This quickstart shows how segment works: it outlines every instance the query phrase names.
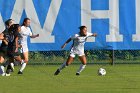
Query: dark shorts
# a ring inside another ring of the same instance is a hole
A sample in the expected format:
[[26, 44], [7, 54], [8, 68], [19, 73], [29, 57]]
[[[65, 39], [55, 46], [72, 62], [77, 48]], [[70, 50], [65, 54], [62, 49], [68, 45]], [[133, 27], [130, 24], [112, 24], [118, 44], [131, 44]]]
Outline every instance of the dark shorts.
[[7, 55], [7, 48], [0, 48], [0, 56], [4, 57], [4, 59]]
[[20, 49], [19, 47], [18, 52], [14, 52], [15, 48], [16, 47], [12, 48], [14, 47], [10, 48], [13, 50], [8, 50], [7, 55], [7, 56], [11, 58], [12, 57], [20, 56], [21, 54]]
[[14, 52], [8, 51], [7, 55], [9, 58], [13, 57], [11, 58], [18, 56], [20, 56], [20, 53], [18, 52]]

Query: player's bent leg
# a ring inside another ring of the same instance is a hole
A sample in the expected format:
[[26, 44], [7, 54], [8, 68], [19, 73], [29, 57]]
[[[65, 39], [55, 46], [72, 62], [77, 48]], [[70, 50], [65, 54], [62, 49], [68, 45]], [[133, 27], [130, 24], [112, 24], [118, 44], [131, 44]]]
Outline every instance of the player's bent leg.
[[19, 62], [23, 61], [22, 60], [20, 56], [15, 56], [14, 59]]
[[73, 62], [74, 58], [74, 57], [69, 56], [66, 62], [63, 63], [59, 69], [60, 71], [71, 64]]
[[28, 62], [28, 50], [27, 52], [23, 52], [24, 60], [24, 62], [22, 59], [22, 65], [18, 73], [19, 74], [23, 74], [23, 70], [25, 69], [26, 65]]
[[79, 57], [79, 58], [82, 64], [85, 65], [87, 64], [86, 56], [84, 55], [80, 56]]
[[5, 58], [7, 51], [0, 51], [0, 67], [2, 71], [2, 74], [0, 75], [5, 76], [6, 72], [5, 74], [5, 69], [6, 65]]
[[65, 68], [73, 62], [74, 58], [75, 57], [69, 56], [66, 62], [65, 62], [61, 65], [59, 69], [57, 69], [55, 73], [54, 74], [54, 75], [58, 75], [61, 71], [61, 70]]
[[6, 62], [2, 63], [0, 67], [2, 71], [2, 74], [0, 75], [5, 76], [6, 75], [5, 68], [9, 63], [7, 60]]
[[12, 64], [14, 62], [14, 58], [13, 57], [9, 57], [9, 58], [8, 62], [7, 60], [8, 64], [6, 71], [6, 76], [10, 76], [10, 72], [13, 72], [13, 70], [11, 66], [11, 62]]
[[86, 56], [84, 54], [83, 56], [79, 56], [79, 58], [82, 63], [77, 71], [76, 75], [80, 75], [81, 72], [85, 69], [87, 61], [86, 60]]
[[5, 59], [1, 56], [0, 57], [0, 63], [3, 63]]
[[[15, 55], [17, 56], [14, 56], [15, 61], [17, 61], [21, 63], [22, 61], [21, 56], [19, 55]], [[14, 63], [10, 63], [12, 69], [14, 70]]]
[[2, 64], [0, 67], [2, 71], [2, 74], [0, 75], [5, 76], [6, 72], [5, 74], [5, 68]]
[[5, 68], [2, 64], [4, 61], [4, 59], [1, 55], [0, 57], [0, 65], [1, 63], [0, 67], [2, 71], [2, 74], [0, 75], [5, 76]]
[[29, 53], [28, 55], [28, 51], [23, 53], [24, 58], [24, 62], [27, 63], [28, 63], [28, 59], [29, 61], [28, 57]]
[[4, 63], [2, 63], [4, 64], [0, 63], [0, 67], [2, 72], [1, 75], [4, 76], [5, 76], [6, 72], [5, 74], [5, 67], [6, 67]]

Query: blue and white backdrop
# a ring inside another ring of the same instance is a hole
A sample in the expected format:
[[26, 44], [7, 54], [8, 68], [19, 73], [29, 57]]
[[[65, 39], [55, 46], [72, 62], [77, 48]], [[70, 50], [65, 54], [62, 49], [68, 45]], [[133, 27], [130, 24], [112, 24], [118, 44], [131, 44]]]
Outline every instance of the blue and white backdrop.
[[[25, 17], [29, 17], [31, 19], [31, 23], [30, 27], [31, 27], [33, 33], [35, 34], [39, 33], [41, 37], [34, 39], [30, 39], [28, 40], [29, 44], [29, 47], [30, 51], [45, 51], [60, 50], [60, 46], [72, 35], [79, 32], [78, 26], [82, 25], [86, 25], [88, 27], [88, 31], [91, 32], [96, 33], [98, 34], [97, 38], [91, 37], [93, 38], [89, 38], [85, 46], [86, 50], [93, 49], [112, 49], [117, 50], [140, 49], [140, 0], [0, 0], [0, 31], [2, 32], [4, 29], [4, 21], [10, 18], [12, 18], [16, 23], [20, 23], [20, 25]], [[68, 50], [70, 48], [71, 44], [70, 44], [64, 49]]]

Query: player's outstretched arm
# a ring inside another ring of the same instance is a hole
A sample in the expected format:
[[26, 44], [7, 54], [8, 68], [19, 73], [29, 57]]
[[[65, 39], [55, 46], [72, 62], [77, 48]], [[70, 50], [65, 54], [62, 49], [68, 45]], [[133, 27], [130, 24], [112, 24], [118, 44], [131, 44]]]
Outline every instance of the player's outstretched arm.
[[69, 38], [61, 47], [62, 49], [66, 47], [65, 46], [71, 41], [71, 38]]
[[97, 35], [97, 33], [93, 33], [92, 36], [96, 37]]
[[29, 37], [34, 38], [39, 37], [39, 34], [35, 34], [37, 35], [32, 35]]

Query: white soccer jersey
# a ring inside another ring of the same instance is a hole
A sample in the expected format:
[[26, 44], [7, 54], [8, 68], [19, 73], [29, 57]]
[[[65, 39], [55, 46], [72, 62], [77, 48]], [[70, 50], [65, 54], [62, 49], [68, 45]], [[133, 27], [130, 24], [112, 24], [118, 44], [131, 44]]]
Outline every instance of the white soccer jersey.
[[87, 35], [85, 36], [81, 36], [78, 34], [76, 34], [70, 38], [73, 40], [73, 44], [71, 49], [70, 56], [75, 57], [75, 53], [76, 54], [80, 56], [83, 56], [84, 54], [84, 45], [88, 37], [92, 36], [94, 34], [87, 32]]
[[28, 50], [27, 42], [28, 36], [32, 36], [32, 33], [30, 28], [28, 27], [22, 26], [21, 28], [21, 32], [20, 32], [22, 37], [21, 41], [22, 49], [23, 47], [23, 52], [27, 52]]

